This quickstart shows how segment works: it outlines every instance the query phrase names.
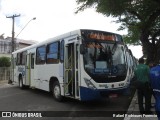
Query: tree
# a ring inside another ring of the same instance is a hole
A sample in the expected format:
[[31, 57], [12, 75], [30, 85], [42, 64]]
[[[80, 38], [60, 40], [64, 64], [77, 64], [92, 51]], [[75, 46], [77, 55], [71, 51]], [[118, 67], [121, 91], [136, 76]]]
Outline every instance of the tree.
[[121, 23], [121, 27], [117, 30], [122, 30], [127, 28], [128, 32], [128, 34], [124, 36], [124, 39], [126, 43], [137, 45], [137, 44], [141, 44], [143, 48], [143, 53], [144, 55], [147, 59], [147, 64], [151, 61], [155, 61], [156, 63], [159, 59], [160, 61], [160, 56], [158, 53], [160, 50], [160, 0], [77, 0], [77, 4], [80, 6], [77, 9], [76, 13], [90, 7], [95, 7], [96, 11], [106, 16], [111, 16], [117, 18], [117, 23]]
[[0, 67], [10, 67], [11, 63], [10, 58], [8, 57], [0, 57]]

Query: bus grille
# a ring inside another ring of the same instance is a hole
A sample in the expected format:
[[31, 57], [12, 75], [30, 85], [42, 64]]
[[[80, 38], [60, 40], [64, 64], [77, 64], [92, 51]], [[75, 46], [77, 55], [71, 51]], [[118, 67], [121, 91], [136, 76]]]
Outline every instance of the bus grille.
[[126, 76], [118, 76], [110, 77], [106, 76], [108, 77], [102, 76], [92, 76], [92, 78], [95, 82], [100, 83], [108, 83], [117, 82], [124, 81], [126, 78]]

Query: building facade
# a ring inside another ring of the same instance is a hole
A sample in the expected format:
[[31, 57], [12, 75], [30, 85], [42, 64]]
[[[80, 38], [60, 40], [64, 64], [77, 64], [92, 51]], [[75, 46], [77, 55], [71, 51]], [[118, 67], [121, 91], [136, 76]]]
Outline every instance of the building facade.
[[[12, 38], [10, 37], [6, 37], [8, 38], [3, 39], [5, 38], [0, 38], [0, 57], [4, 56], [9, 57], [11, 56], [12, 48]], [[29, 40], [15, 39], [14, 42], [14, 51], [20, 49], [31, 45], [36, 43], [36, 41]]]

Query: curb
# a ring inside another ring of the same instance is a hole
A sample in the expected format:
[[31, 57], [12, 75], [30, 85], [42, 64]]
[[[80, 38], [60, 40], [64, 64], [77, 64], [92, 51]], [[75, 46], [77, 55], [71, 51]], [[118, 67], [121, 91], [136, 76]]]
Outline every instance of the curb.
[[[133, 99], [132, 97], [132, 100], [126, 114], [132, 114], [134, 110], [136, 104], [137, 98], [137, 93], [136, 95], [137, 91], [136, 89]], [[130, 117], [125, 117], [124, 120], [130, 120], [132, 118]]]

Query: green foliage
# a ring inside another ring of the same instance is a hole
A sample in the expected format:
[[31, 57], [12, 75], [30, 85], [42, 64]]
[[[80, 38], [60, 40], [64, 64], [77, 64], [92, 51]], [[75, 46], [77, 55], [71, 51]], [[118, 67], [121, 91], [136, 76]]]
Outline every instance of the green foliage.
[[0, 57], [0, 67], [10, 67], [11, 63], [10, 58], [8, 57]]
[[147, 63], [148, 63], [155, 60], [155, 62], [160, 60], [159, 52], [157, 51], [160, 51], [159, 47], [160, 39], [160, 0], [77, 0], [77, 4], [80, 6], [77, 9], [76, 14], [80, 11], [82, 11], [87, 8], [93, 7], [97, 10], [96, 11], [106, 16], [110, 16], [116, 18], [117, 18], [116, 23], [121, 23], [121, 25], [118, 30], [128, 29], [128, 34], [123, 36], [126, 44], [141, 45], [142, 45], [143, 49], [143, 57], [147, 57]]
[[156, 35], [157, 36], [160, 31], [159, 29], [160, 23], [160, 0], [77, 0], [77, 4], [80, 5], [77, 9], [76, 13], [90, 7], [94, 7], [96, 10], [98, 12], [106, 16], [110, 16], [118, 18], [117, 19], [116, 23], [121, 23], [119, 30], [127, 29], [128, 31], [128, 35], [124, 36], [126, 43], [132, 44], [136, 44], [140, 43], [139, 41], [142, 34], [142, 32], [148, 33], [148, 38], [149, 36], [152, 40], [152, 37]]
[[135, 45], [142, 45], [142, 44], [139, 39], [140, 37], [140, 30], [136, 28], [138, 27], [133, 26], [129, 26], [128, 29], [128, 34], [123, 36], [124, 41], [127, 45], [128, 44], [132, 45], [130, 44]]

